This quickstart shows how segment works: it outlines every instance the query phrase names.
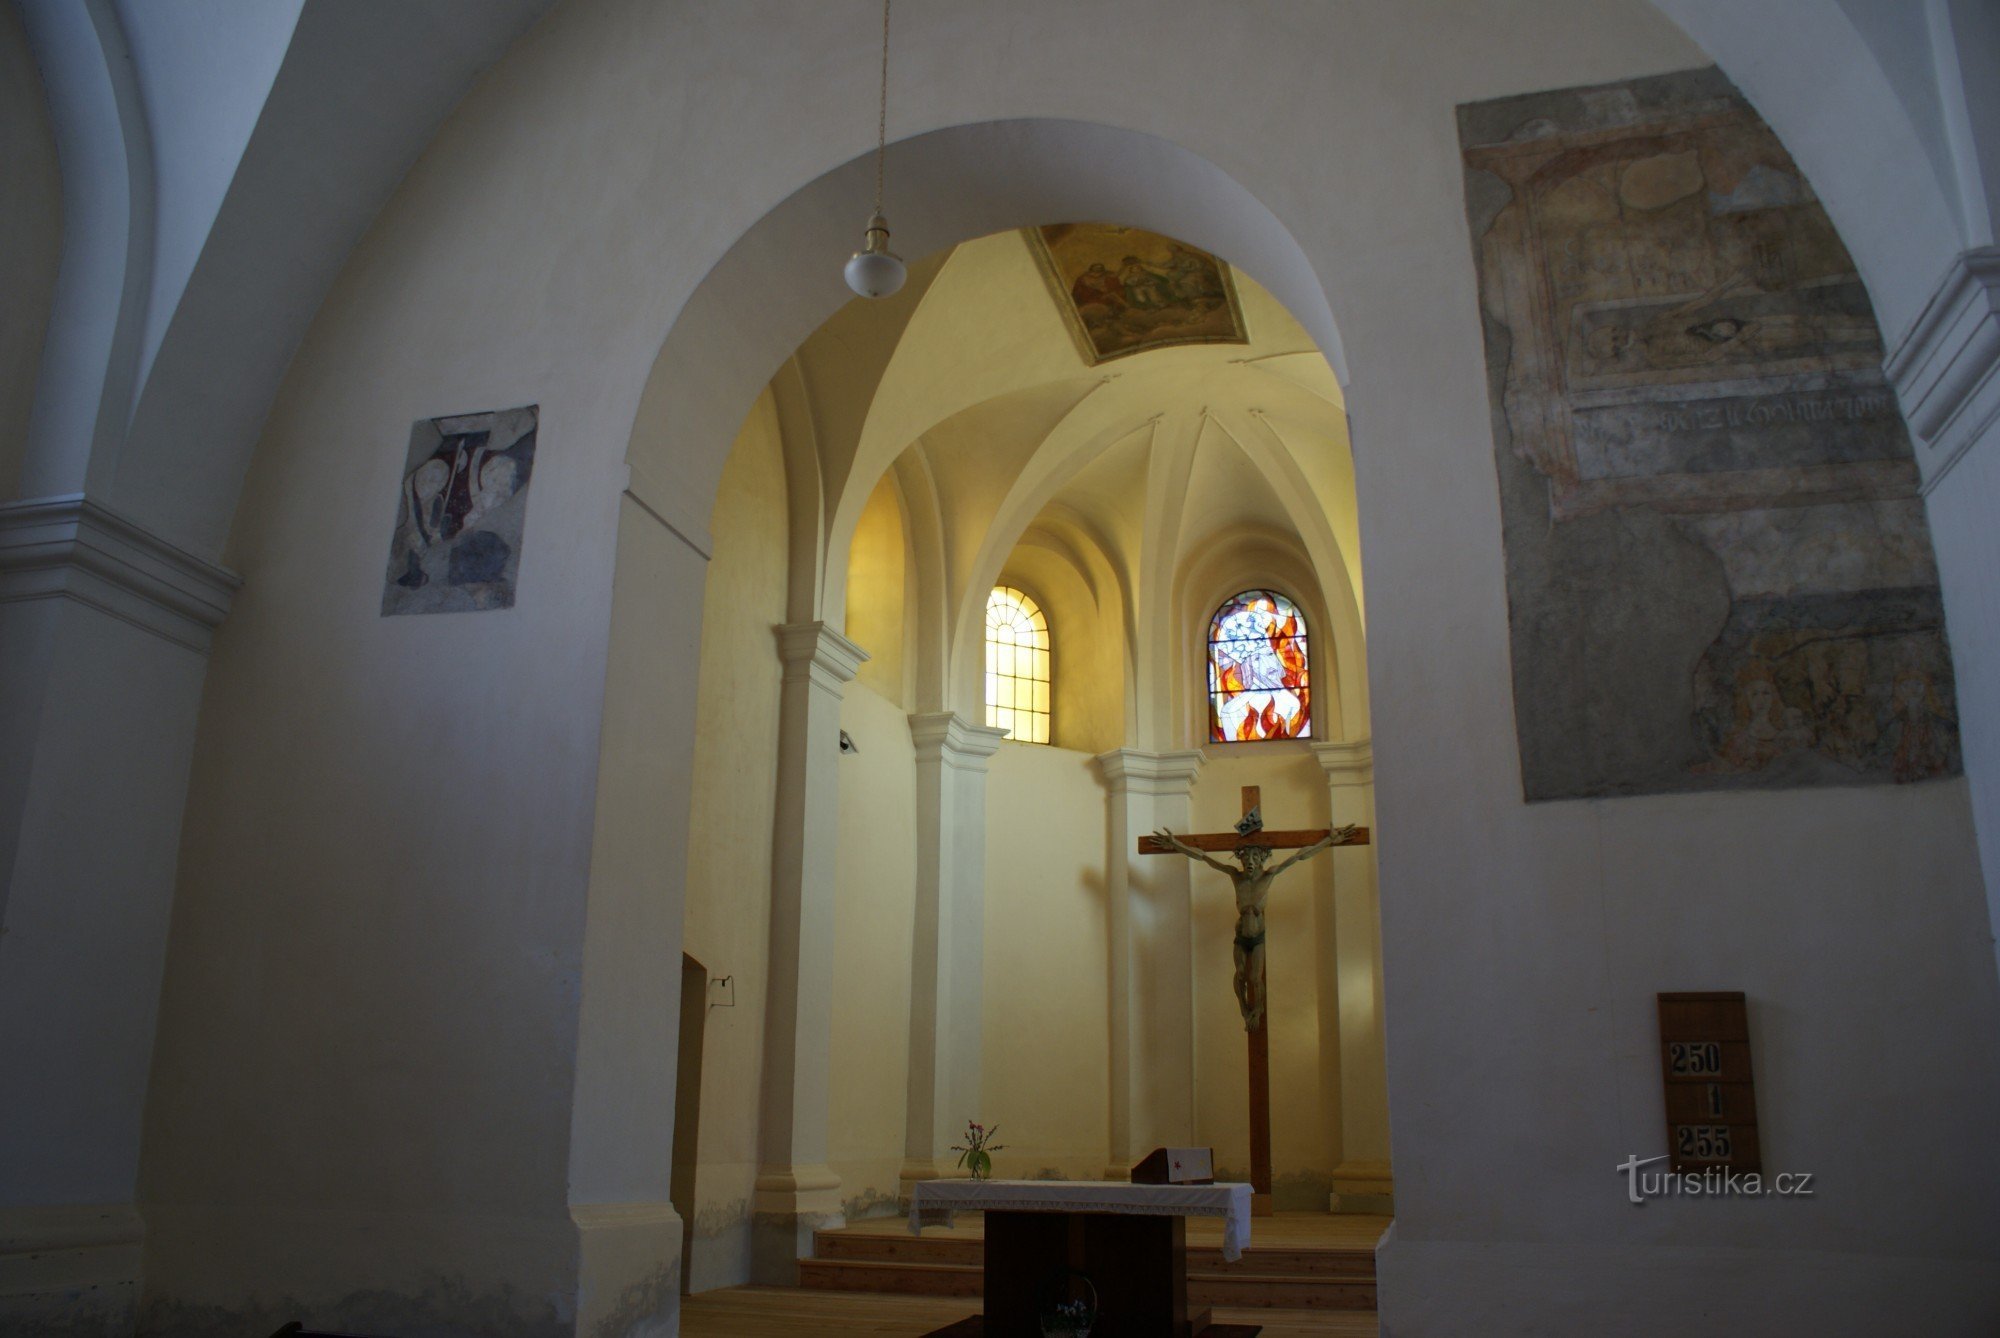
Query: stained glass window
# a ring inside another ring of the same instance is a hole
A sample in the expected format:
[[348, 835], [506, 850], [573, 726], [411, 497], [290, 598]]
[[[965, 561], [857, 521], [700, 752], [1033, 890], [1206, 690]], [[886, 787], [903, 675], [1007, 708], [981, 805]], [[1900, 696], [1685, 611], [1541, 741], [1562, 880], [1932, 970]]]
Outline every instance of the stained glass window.
[[1310, 700], [1306, 625], [1296, 606], [1282, 594], [1257, 588], [1240, 593], [1223, 604], [1212, 620], [1209, 637], [1209, 674], [1211, 740], [1219, 742], [1310, 737]]
[[1050, 637], [1046, 618], [1033, 600], [1020, 590], [1004, 586], [994, 588], [987, 601], [985, 635], [985, 693], [987, 726], [1011, 730], [1011, 738], [1022, 742], [1048, 743], [1050, 738]]

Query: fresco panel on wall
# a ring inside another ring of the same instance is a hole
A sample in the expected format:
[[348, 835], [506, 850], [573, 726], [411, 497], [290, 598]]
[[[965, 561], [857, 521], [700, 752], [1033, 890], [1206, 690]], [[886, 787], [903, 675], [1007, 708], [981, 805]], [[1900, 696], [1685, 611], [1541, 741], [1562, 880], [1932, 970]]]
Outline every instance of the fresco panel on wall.
[[537, 441], [538, 405], [417, 421], [413, 427], [401, 484], [381, 611], [383, 615], [476, 611], [512, 607], [515, 598], [527, 500]]
[[1593, 88], [1515, 97], [1459, 108], [1468, 211], [1480, 285], [1505, 540], [1516, 713], [1525, 796], [1531, 800], [1718, 788], [1914, 781], [1959, 771], [1953, 682], [1937, 576], [1918, 479], [1868, 295], [1824, 209], [1773, 133], [1718, 71], [1700, 70]]

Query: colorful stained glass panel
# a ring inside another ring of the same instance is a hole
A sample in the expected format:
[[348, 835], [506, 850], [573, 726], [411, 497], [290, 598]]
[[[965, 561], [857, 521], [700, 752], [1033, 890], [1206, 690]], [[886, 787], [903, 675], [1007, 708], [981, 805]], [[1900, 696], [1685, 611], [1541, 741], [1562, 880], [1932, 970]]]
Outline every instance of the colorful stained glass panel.
[[1237, 595], [1220, 608], [1212, 621], [1209, 642], [1209, 682], [1212, 742], [1226, 742], [1310, 737], [1310, 691], [1306, 625], [1295, 605], [1284, 596], [1268, 590], [1250, 590]]

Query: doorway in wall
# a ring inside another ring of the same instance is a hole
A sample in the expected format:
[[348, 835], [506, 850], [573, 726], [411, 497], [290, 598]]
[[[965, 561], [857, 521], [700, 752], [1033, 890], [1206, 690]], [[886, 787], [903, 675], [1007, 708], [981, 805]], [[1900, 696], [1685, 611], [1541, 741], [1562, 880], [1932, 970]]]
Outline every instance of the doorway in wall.
[[703, 1045], [705, 1031], [709, 974], [701, 962], [684, 953], [681, 959], [681, 984], [674, 1133], [671, 1166], [670, 1199], [682, 1222], [682, 1234], [679, 1282], [681, 1294], [688, 1295], [696, 1202], [695, 1191]]

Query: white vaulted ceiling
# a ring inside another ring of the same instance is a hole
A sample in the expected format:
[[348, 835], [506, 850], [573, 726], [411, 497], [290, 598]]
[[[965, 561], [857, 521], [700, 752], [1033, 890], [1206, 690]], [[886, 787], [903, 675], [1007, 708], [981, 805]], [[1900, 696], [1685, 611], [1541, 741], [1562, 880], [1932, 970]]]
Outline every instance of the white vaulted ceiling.
[[[1284, 579], [1333, 625], [1344, 659], [1361, 655], [1360, 572], [1352, 469], [1340, 386], [1326, 357], [1295, 318], [1249, 273], [1235, 272], [1249, 342], [1178, 347], [1088, 364], [1019, 231], [972, 240], [914, 266], [910, 291], [892, 303], [851, 303], [803, 343], [777, 384], [799, 400], [786, 441], [795, 484], [816, 493], [814, 571], [794, 582], [824, 591], [816, 616], [880, 624], [879, 611], [848, 608], [872, 593], [847, 581], [848, 551], [869, 498], [882, 485], [896, 488], [903, 514], [926, 509], [942, 550], [911, 605], [943, 620], [949, 647], [934, 682], [916, 686], [918, 703], [970, 705], [985, 591], [1004, 577], [1054, 584], [1050, 562], [1065, 564], [1064, 588], [1089, 592], [1089, 616], [1135, 660], [1148, 641], [1160, 663], [1175, 659], [1176, 591], [1189, 572], [1239, 571], [1244, 581]], [[1134, 724], [1171, 732], [1175, 707], [1162, 696]]]

